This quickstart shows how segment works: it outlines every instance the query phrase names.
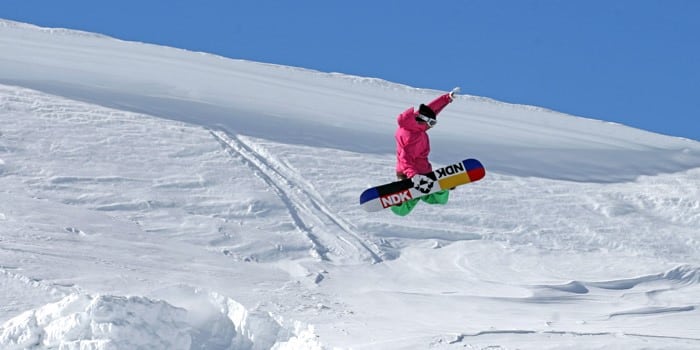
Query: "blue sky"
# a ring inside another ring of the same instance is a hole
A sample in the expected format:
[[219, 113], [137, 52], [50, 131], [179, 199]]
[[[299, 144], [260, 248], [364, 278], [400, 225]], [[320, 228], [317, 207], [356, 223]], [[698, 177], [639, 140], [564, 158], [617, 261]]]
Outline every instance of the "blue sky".
[[0, 4], [0, 17], [50, 27], [63, 27], [101, 33], [127, 40], [141, 41], [218, 54], [228, 57], [378, 78], [418, 87], [447, 90], [460, 85], [464, 93], [515, 103], [536, 105], [580, 116], [617, 122], [656, 132], [700, 140], [700, 1], [690, 0], [461, 0], [439, 1], [397, 0], [310, 1], [306, 0], [188, 1], [3, 0]]

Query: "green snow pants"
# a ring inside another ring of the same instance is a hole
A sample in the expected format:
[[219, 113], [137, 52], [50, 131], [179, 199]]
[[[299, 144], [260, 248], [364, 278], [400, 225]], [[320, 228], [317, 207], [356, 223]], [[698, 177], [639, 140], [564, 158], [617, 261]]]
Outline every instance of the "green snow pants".
[[421, 200], [429, 204], [447, 204], [449, 197], [449, 190], [444, 190], [419, 198], [412, 199], [397, 205], [389, 207], [393, 213], [400, 216], [405, 216], [409, 214], [418, 203]]

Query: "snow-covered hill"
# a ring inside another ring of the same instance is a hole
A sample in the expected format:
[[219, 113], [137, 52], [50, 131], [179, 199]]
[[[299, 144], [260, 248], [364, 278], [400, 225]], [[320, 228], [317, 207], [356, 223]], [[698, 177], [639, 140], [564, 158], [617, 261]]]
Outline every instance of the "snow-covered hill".
[[0, 349], [384, 349], [469, 348], [475, 349], [640, 348], [694, 349], [700, 347], [700, 310], [700, 143], [528, 106], [511, 105], [476, 96], [461, 96], [442, 113], [438, 127], [431, 131], [433, 162], [439, 165], [469, 156], [480, 159], [489, 170], [484, 180], [455, 190], [447, 207], [420, 206], [406, 219], [387, 212], [367, 214], [356, 203], [365, 187], [393, 179], [395, 115], [441, 93], [373, 79], [237, 60], [66, 30], [45, 29], [9, 21], [0, 21], [0, 310]]

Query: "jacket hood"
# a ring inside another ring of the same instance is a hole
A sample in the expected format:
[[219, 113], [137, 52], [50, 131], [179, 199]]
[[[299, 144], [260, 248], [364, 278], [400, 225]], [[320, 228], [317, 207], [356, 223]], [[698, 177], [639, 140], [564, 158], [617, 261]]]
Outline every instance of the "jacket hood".
[[399, 127], [413, 132], [426, 131], [428, 130], [428, 124], [419, 124], [415, 119], [420, 113], [412, 107], [411, 107], [399, 115], [397, 119]]

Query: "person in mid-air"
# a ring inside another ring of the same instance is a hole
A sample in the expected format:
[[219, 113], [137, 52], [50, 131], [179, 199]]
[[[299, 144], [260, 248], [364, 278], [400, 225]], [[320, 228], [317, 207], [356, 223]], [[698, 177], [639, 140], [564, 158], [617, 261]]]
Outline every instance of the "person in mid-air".
[[[428, 173], [432, 171], [432, 166], [428, 159], [430, 151], [430, 144], [427, 132], [437, 124], [437, 116], [444, 108], [455, 99], [455, 95], [461, 90], [457, 87], [450, 92], [442, 95], [427, 104], [421, 104], [417, 110], [412, 107], [400, 114], [397, 119], [398, 123], [398, 128], [395, 134], [397, 158], [396, 173], [398, 180], [410, 179], [417, 175]], [[449, 198], [449, 190], [444, 190], [420, 198], [412, 199], [389, 208], [397, 215], [404, 216], [411, 212], [420, 199], [429, 204], [446, 204]]]

